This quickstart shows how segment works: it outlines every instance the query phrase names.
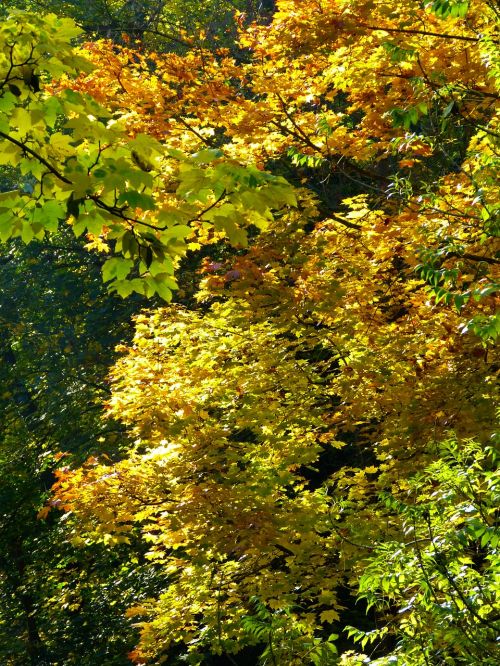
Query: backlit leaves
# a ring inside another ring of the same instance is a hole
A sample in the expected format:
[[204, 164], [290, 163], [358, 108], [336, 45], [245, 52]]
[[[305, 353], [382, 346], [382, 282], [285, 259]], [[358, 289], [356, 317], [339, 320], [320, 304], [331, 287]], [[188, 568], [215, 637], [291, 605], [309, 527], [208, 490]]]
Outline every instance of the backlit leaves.
[[[234, 244], [244, 245], [246, 241], [245, 227], [258, 216], [265, 220], [284, 205], [294, 203], [293, 193], [284, 180], [224, 160], [222, 151], [206, 149], [189, 156], [145, 134], [130, 135], [120, 113], [113, 113], [90, 96], [67, 88], [50, 89], [50, 78], [71, 77], [92, 71], [92, 66], [84, 57], [75, 54], [69, 41], [80, 33], [71, 21], [28, 14], [14, 14], [2, 26], [0, 34], [0, 76], [4, 77], [0, 87], [0, 144], [3, 163], [18, 167], [26, 182], [25, 188], [3, 198], [1, 212], [3, 241], [19, 236], [26, 242], [57, 230], [59, 224], [69, 217], [76, 235], [91, 234], [89, 248], [108, 251], [125, 246], [126, 259], [105, 264], [104, 281], [111, 281], [110, 288], [123, 295], [136, 291], [150, 295], [158, 293], [169, 301], [172, 292], [158, 277], [163, 273], [171, 275], [173, 266], [187, 249], [186, 237], [196, 235], [196, 222], [208, 221]], [[32, 80], [35, 70], [44, 83], [42, 91]], [[157, 267], [153, 275], [149, 270], [154, 261]], [[130, 280], [125, 279], [133, 268], [135, 273]]]
[[[88, 247], [108, 254], [102, 276], [123, 297], [134, 291], [171, 300], [180, 258], [205, 246], [199, 269], [200, 286], [189, 309], [176, 305], [137, 316], [135, 336], [110, 374], [112, 393], [106, 409], [129, 428], [135, 443], [121, 460], [92, 457], [80, 469], [61, 468], [53, 501], [64, 513], [74, 546], [97, 543], [112, 548], [139, 535], [148, 560], [169, 579], [167, 585], [129, 610], [142, 635], [133, 659], [156, 664], [174, 646], [191, 664], [261, 644], [261, 663], [333, 663], [335, 636], [346, 626], [346, 589], [356, 590], [377, 616], [373, 628], [348, 628], [348, 635], [372, 656], [348, 652], [340, 657], [342, 664], [390, 664], [471, 663], [492, 651], [497, 537], [493, 511], [496, 489], [493, 454], [497, 319], [495, 298], [498, 278], [498, 81], [494, 10], [488, 2], [372, 3], [362, 0], [280, 1], [272, 23], [251, 26], [239, 36], [246, 57], [237, 60], [226, 51], [150, 54], [100, 41], [78, 51], [95, 64], [78, 72], [63, 61], [58, 76], [45, 68], [42, 54], [29, 65], [40, 71], [41, 93], [29, 75], [7, 70], [0, 103], [3, 160], [25, 177], [23, 188], [0, 198], [0, 237], [40, 238], [67, 218], [77, 236], [85, 234]], [[285, 173], [303, 188], [294, 189], [263, 168]], [[29, 43], [23, 38], [14, 56], [21, 59]], [[391, 633], [397, 642], [395, 650], [383, 643]]]

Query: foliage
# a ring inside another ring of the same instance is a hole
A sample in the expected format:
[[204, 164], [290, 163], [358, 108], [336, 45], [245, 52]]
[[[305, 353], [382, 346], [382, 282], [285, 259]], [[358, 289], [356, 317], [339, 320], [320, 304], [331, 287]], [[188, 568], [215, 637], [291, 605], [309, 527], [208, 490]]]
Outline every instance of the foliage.
[[[23, 24], [19, 31], [19, 15], [15, 14], [1, 25], [0, 44], [3, 58], [0, 64], [0, 145], [2, 152], [0, 163], [18, 167], [21, 175], [28, 177], [22, 189], [4, 193], [0, 201], [0, 241], [20, 236], [25, 243], [58, 230], [59, 222], [69, 216], [76, 237], [86, 230], [90, 236], [89, 247], [108, 252], [111, 244], [122, 256], [109, 258], [103, 267], [103, 281], [111, 281], [110, 289], [124, 296], [136, 291], [150, 296], [156, 293], [168, 301], [177, 285], [173, 278], [174, 264], [187, 248], [186, 240], [199, 226], [225, 232], [233, 243], [246, 245], [245, 226], [251, 223], [265, 225], [273, 209], [295, 201], [284, 179], [221, 160], [222, 152], [206, 149], [189, 158], [177, 149], [171, 149], [149, 136], [138, 134], [131, 139], [118, 114], [114, 115], [88, 96], [67, 89], [55, 94], [41, 94], [41, 80], [89, 70], [89, 62], [73, 53], [70, 40], [81, 34], [71, 21], [50, 16], [46, 19], [33, 14], [22, 14]], [[139, 273], [128, 277], [134, 266]]]
[[77, 464], [91, 453], [107, 451], [114, 456], [127, 447], [126, 435], [116, 422], [101, 420], [101, 402], [109, 393], [106, 379], [117, 342], [130, 336], [129, 315], [140, 307], [136, 299], [110, 298], [102, 284], [99, 258], [83, 250], [68, 228], [51, 242], [36, 241], [27, 246], [17, 241], [4, 252], [0, 266], [0, 281], [2, 285], [0, 358], [2, 430], [0, 438], [1, 511], [0, 524], [0, 662], [13, 666], [56, 664], [127, 664], [126, 652], [134, 645], [134, 634], [123, 615], [128, 603], [159, 584], [139, 548], [111, 552], [97, 547], [75, 550], [64, 522], [42, 519], [56, 467], [63, 462]]
[[247, 26], [240, 15], [238, 48], [229, 50], [206, 43], [185, 52], [157, 52], [104, 40], [71, 46], [78, 34], [69, 21], [25, 15], [26, 29], [4, 23], [3, 144], [24, 185], [2, 198], [4, 238], [41, 239], [67, 217], [76, 235], [86, 232], [89, 249], [115, 253], [103, 265], [104, 278], [120, 295], [157, 293], [169, 301], [175, 278], [198, 267], [197, 290], [191, 284], [185, 302], [136, 314], [134, 339], [118, 348], [121, 356], [110, 372], [111, 394], [104, 400], [108, 418], [121, 422], [131, 439], [78, 465], [64, 465], [40, 519], [58, 522], [54, 508], [62, 509], [66, 548], [102, 553], [104, 572], [113, 553], [140, 553], [155, 585], [133, 590], [126, 614], [141, 636], [129, 656], [135, 663], [204, 663], [319, 664], [496, 664], [498, 534], [495, 435], [498, 250], [498, 102], [497, 9], [493, 2], [370, 2], [366, 0], [279, 1], [271, 21]]
[[[498, 115], [493, 104], [497, 98], [498, 68], [495, 41], [488, 35], [496, 23], [489, 4], [479, 2], [468, 10], [466, 23], [445, 10], [431, 13], [416, 3], [407, 3], [407, 13], [401, 17], [399, 5], [374, 14], [367, 2], [329, 2], [328, 9], [310, 11], [309, 3], [280, 3], [272, 25], [255, 27], [241, 35], [240, 45], [252, 49], [253, 61], [243, 65], [222, 49], [215, 57], [210, 51], [194, 50], [181, 58], [176, 54], [138, 54], [128, 48], [118, 49], [106, 42], [89, 45], [88, 55], [96, 62], [108, 61], [114, 73], [110, 78], [107, 68], [82, 77], [71, 87], [94, 95], [109, 108], [126, 108], [128, 131], [152, 133], [159, 138], [168, 132], [173, 146], [193, 150], [221, 148], [237, 160], [255, 160], [260, 167], [288, 161], [288, 175], [305, 182], [323, 199], [327, 217], [349, 188], [355, 193], [366, 193], [394, 219], [401, 215], [418, 230], [411, 252], [435, 299], [461, 310], [468, 301], [487, 299], [497, 291], [498, 184], [495, 176], [499, 165], [496, 154]], [[498, 318], [489, 312], [468, 319], [463, 325], [487, 341], [498, 337]], [[291, 43], [284, 35], [295, 35]], [[340, 195], [335, 181], [342, 183]]]
[[[306, 369], [295, 358], [299, 342], [292, 338], [285, 346], [282, 339], [288, 332], [267, 322], [251, 323], [251, 314], [238, 311], [242, 304], [229, 302], [201, 319], [182, 310], [158, 313], [152, 321], [139, 317], [135, 353], [116, 370], [115, 381], [123, 386], [123, 392], [114, 394], [111, 410], [134, 422], [137, 452], [110, 469], [92, 462], [76, 476], [61, 472], [58, 497], [66, 508], [73, 509], [73, 500], [78, 494], [78, 514], [88, 514], [87, 538], [113, 543], [125, 542], [134, 522], [140, 526], [150, 546], [148, 557], [166, 567], [173, 577], [167, 590], [160, 596], [158, 622], [144, 628], [144, 641], [156, 651], [182, 639], [186, 644], [195, 638], [196, 618], [202, 612], [206, 628], [200, 646], [200, 637], [191, 645], [193, 650], [211, 643], [217, 651], [238, 651], [245, 643], [239, 621], [249, 610], [244, 600], [257, 595], [276, 609], [298, 604], [297, 587], [310, 578], [310, 599], [335, 599], [329, 584], [325, 589], [308, 573], [312, 560], [326, 578], [329, 564], [324, 542], [317, 533], [326, 519], [323, 494], [304, 490], [304, 479], [290, 470], [311, 463], [317, 456], [316, 430], [322, 429], [321, 411], [316, 405], [324, 394], [321, 385], [311, 392]], [[314, 615], [301, 621], [303, 633], [310, 634]], [[95, 491], [107, 500], [99, 510], [95, 506]], [[129, 611], [137, 616], [146, 612], [150, 603]], [[207, 525], [211, 525], [212, 539], [205, 540]], [[129, 382], [137, 386], [133, 396], [128, 392]], [[144, 414], [144, 420], [136, 422], [136, 414]]]
[[[278, 613], [290, 613], [287, 640], [296, 646], [295, 658], [302, 660], [299, 637], [303, 645], [321, 638], [320, 625], [340, 621], [343, 607], [337, 596], [341, 586], [357, 578], [374, 543], [397, 537], [400, 520], [376, 501], [377, 492], [407, 489], [406, 477], [430, 460], [427, 444], [453, 430], [463, 436], [480, 433], [485, 442], [491, 434], [494, 391], [488, 360], [479, 342], [464, 337], [450, 319], [450, 313], [436, 314], [418, 281], [410, 282], [395, 269], [390, 258], [370, 264], [368, 259], [386, 251], [381, 238], [371, 231], [366, 236], [348, 235], [340, 223], [323, 224], [312, 234], [304, 234], [299, 212], [275, 222], [229, 270], [209, 264], [200, 299], [217, 298], [205, 314], [172, 309], [137, 318], [135, 342], [115, 368], [110, 412], [132, 428], [137, 445], [127, 458], [115, 465], [92, 460], [79, 471], [60, 473], [56, 494], [65, 509], [79, 516], [75, 527], [83, 539], [120, 543], [137, 524], [149, 546], [148, 556], [171, 575], [169, 587], [158, 599], [130, 610], [141, 618], [142, 639], [138, 659], [168, 652], [173, 641], [186, 645], [194, 664], [208, 648], [214, 652], [237, 652], [256, 638], [249, 623], [241, 620], [252, 615], [251, 597]], [[406, 310], [401, 314], [400, 294], [404, 294]], [[355, 445], [349, 446], [350, 432], [356, 433]], [[379, 301], [389, 288], [392, 296]], [[96, 505], [106, 498], [106, 509]]]
[[262, 2], [258, 5], [240, 0], [210, 0], [202, 5], [198, 2], [171, 0], [147, 0], [140, 2], [136, 0], [90, 0], [86, 2], [79, 0], [6, 0], [0, 9], [1, 14], [7, 14], [14, 9], [19, 9], [41, 13], [53, 13], [60, 17], [72, 18], [90, 36], [113, 39], [116, 43], [133, 39], [160, 50], [185, 50], [200, 42], [211, 41], [221, 42], [229, 45], [234, 38], [235, 28], [232, 18], [235, 10], [250, 13], [249, 19], [255, 20], [265, 8], [266, 3]]
[[375, 642], [392, 630], [396, 631], [399, 641], [393, 654], [365, 663], [376, 664], [495, 664], [498, 660], [498, 585], [500, 536], [496, 523], [499, 496], [498, 451], [493, 447], [485, 448], [473, 441], [459, 442], [450, 440], [439, 447], [439, 459], [411, 480], [406, 499], [389, 495], [383, 498], [386, 505], [402, 518], [403, 540], [383, 543], [375, 550], [360, 580], [360, 596], [387, 615], [387, 625], [368, 634], [350, 629], [363, 646]]

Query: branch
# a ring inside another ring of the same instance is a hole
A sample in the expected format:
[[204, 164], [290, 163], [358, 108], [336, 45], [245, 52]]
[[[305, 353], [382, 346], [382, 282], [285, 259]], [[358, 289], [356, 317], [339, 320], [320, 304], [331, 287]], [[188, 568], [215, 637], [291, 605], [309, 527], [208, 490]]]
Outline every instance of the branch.
[[500, 265], [500, 260], [490, 257], [478, 255], [467, 253], [459, 254], [461, 253], [452, 253], [447, 256], [449, 256], [467, 259], [471, 261], [487, 263], [493, 265]]
[[206, 145], [213, 148], [213, 142], [208, 139], [204, 137], [194, 128], [186, 121], [180, 116], [173, 116], [175, 120], [181, 123], [184, 127], [190, 131], [201, 141]]
[[204, 215], [212, 209], [214, 208], [226, 197], [227, 193], [225, 189], [223, 191], [216, 201], [215, 201], [205, 209], [202, 211], [194, 218], [189, 221], [191, 223], [196, 221], [200, 221]]
[[[428, 36], [432, 36], [447, 39], [452, 39], [477, 43], [482, 37], [470, 37], [447, 34], [448, 33], [438, 33], [422, 30], [412, 29], [392, 28], [359, 24], [362, 27], [370, 30], [387, 32], [390, 33], [395, 33], [414, 34]], [[498, 43], [498, 41], [493, 41], [493, 43]]]
[[349, 228], [356, 230], [361, 230], [362, 226], [358, 224], [353, 223], [343, 219], [340, 217], [334, 214], [330, 214], [329, 217], [335, 221]]
[[27, 153], [33, 157], [39, 162], [45, 166], [48, 170], [60, 180], [65, 183], [70, 185], [74, 184], [62, 174], [53, 166], [46, 160], [33, 150], [21, 142], [15, 139], [1, 131], [0, 132], [0, 136], [17, 146], [25, 153]]

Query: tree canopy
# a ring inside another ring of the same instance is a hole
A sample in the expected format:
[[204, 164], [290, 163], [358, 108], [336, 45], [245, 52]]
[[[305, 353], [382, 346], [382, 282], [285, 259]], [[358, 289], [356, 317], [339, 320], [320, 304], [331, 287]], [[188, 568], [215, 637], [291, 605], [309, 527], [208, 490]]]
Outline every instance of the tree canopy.
[[499, 589], [498, 355], [499, 111], [498, 6], [489, 0], [463, 1], [280, 0], [270, 3], [93, 2], [9, 3], [0, 30], [0, 239], [3, 243], [2, 276], [7, 285], [1, 307], [5, 427], [0, 443], [2, 525], [0, 653], [7, 664], [188, 664], [388, 666], [494, 665], [498, 663]]

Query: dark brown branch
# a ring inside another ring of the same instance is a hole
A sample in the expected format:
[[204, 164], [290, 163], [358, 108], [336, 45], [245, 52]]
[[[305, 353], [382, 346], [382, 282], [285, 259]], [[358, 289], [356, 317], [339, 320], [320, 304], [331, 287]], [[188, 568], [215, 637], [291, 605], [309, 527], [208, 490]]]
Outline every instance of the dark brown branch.
[[309, 147], [316, 151], [320, 152], [320, 147], [316, 146], [306, 133], [298, 126], [293, 117], [288, 110], [286, 103], [278, 92], [276, 95], [282, 107], [283, 112], [294, 128], [296, 132]]
[[[414, 29], [392, 28], [360, 24], [361, 27], [371, 30], [392, 33], [414, 34], [428, 36], [432, 36], [447, 39], [452, 39], [471, 42], [477, 43], [481, 37], [471, 37], [447, 34], [448, 33], [437, 33], [429, 31]], [[496, 40], [492, 43], [498, 43]]]
[[72, 185], [73, 183], [61, 173], [45, 159], [33, 150], [21, 142], [13, 138], [4, 132], [0, 131], [0, 136], [17, 146], [24, 152], [29, 154], [42, 164], [54, 175], [63, 182], [67, 184]]
[[493, 265], [500, 265], [500, 260], [490, 257], [478, 255], [467, 253], [462, 254], [458, 253], [452, 253], [447, 256], [462, 258], [472, 261], [477, 262], [482, 262], [487, 263]]
[[190, 220], [190, 222], [200, 221], [206, 213], [217, 206], [226, 196], [226, 190], [224, 189], [223, 191], [216, 201], [215, 201], [209, 206], [201, 212], [193, 219]]
[[340, 217], [334, 214], [329, 214], [330, 218], [339, 223], [349, 228], [356, 230], [361, 230], [363, 226], [348, 221], [343, 219]]
[[208, 139], [209, 138], [204, 137], [186, 121], [180, 116], [174, 116], [175, 120], [179, 122], [187, 129], [191, 132], [201, 141], [206, 145], [213, 148], [213, 142]]

